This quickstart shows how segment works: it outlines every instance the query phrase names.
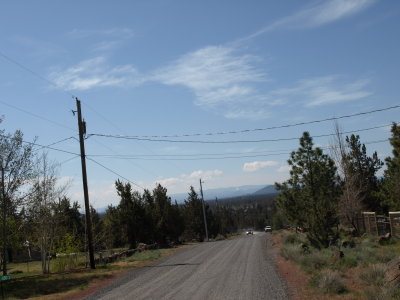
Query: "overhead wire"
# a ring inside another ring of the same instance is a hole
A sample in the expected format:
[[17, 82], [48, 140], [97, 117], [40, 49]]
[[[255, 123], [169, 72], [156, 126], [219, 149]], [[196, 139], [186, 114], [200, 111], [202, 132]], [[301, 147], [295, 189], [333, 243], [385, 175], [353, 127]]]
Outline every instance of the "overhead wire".
[[147, 138], [171, 138], [188, 137], [203, 136], [222, 135], [233, 134], [254, 132], [272, 130], [299, 126], [330, 121], [333, 121], [346, 118], [350, 118], [374, 113], [386, 111], [394, 109], [400, 108], [400, 104], [396, 105], [362, 112], [335, 117], [331, 117], [323, 119], [301, 122], [263, 128], [246, 129], [234, 131], [217, 132], [199, 133], [185, 134], [163, 135], [133, 135], [129, 137], [140, 139], [147, 140]]
[[[120, 157], [122, 156], [92, 155], [91, 156], [123, 160], [137, 160], [160, 161], [168, 160], [177, 161], [187, 161], [208, 160], [212, 160], [235, 159], [246, 158], [265, 157], [274, 156], [287, 155], [291, 154], [295, 150], [291, 149], [287, 149], [285, 150], [281, 150], [282, 152], [269, 153], [252, 155], [232, 156], [207, 157], [181, 158], [169, 158], [171, 157], [163, 158], [148, 158], [144, 157], [126, 156]], [[383, 140], [369, 141], [362, 144], [366, 145], [370, 144], [374, 144], [386, 142], [390, 139], [381, 139]], [[329, 150], [335, 147], [317, 147], [323, 150]]]
[[[274, 142], [294, 140], [298, 140], [300, 138], [296, 137], [272, 139], [245, 140], [236, 140], [216, 141], [194, 140], [181, 140], [161, 139], [139, 138], [132, 136], [126, 136], [106, 134], [92, 133], [94, 134], [88, 134], [88, 137], [93, 136], [122, 139], [135, 140], [154, 142], [182, 143], [188, 143], [211, 144], [219, 144], [242, 143], [255, 143], [270, 142]], [[390, 124], [383, 125], [366, 128], [349, 131], [343, 132], [341, 134], [345, 134], [366, 131], [382, 128], [390, 126]], [[313, 135], [314, 138], [326, 137], [335, 135], [335, 133], [330, 134]]]
[[86, 158], [91, 161], [105, 169], [121, 178], [134, 185], [140, 188], [144, 190], [146, 189], [144, 188], [138, 184], [132, 181], [121, 175], [109, 168], [100, 163], [93, 159], [89, 157]]
[[5, 102], [1, 100], [0, 99], [0, 103], [7, 106], [22, 112], [37, 118], [51, 123], [58, 126], [69, 130], [76, 131], [76, 130], [70, 127], [64, 125], [55, 121], [51, 120], [47, 118], [34, 113], [28, 111], [24, 109], [20, 108], [16, 106]]
[[[60, 149], [51, 147], [49, 146], [39, 144], [34, 142], [30, 142], [23, 140], [20, 141], [23, 143], [28, 144], [34, 146], [38, 146], [43, 148], [48, 149], [55, 151], [71, 154], [76, 155], [81, 155], [79, 154], [65, 150]], [[3, 137], [8, 138], [9, 136], [0, 134], [0, 137]]]

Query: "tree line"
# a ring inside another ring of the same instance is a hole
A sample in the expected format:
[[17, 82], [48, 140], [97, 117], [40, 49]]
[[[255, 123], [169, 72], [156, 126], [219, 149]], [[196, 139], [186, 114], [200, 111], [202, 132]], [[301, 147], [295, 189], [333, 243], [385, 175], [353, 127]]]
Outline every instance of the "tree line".
[[[20, 130], [10, 134], [0, 129], [0, 162], [2, 178], [1, 182], [0, 205], [0, 246], [2, 250], [0, 256], [4, 271], [7, 261], [13, 261], [15, 257], [24, 257], [28, 260], [40, 259], [42, 263], [42, 273], [50, 272], [51, 257], [58, 253], [74, 253], [87, 251], [85, 217], [78, 202], [73, 202], [67, 195], [69, 183], [61, 182], [58, 175], [59, 165], [49, 159], [48, 155], [35, 146], [35, 140], [30, 143], [23, 142], [23, 134]], [[159, 184], [151, 191], [146, 189], [142, 194], [132, 189], [131, 184], [116, 180], [115, 186], [119, 201], [118, 205], [109, 205], [104, 213], [99, 214], [93, 207], [90, 208], [93, 227], [94, 245], [96, 251], [118, 248], [136, 248], [139, 243], [152, 244], [156, 243], [161, 246], [168, 246], [185, 241], [203, 241], [206, 235], [203, 216], [202, 201], [192, 186], [185, 201], [179, 204], [171, 200], [165, 187]], [[262, 228], [270, 222], [272, 215], [271, 196], [259, 197], [205, 202], [205, 212], [209, 238], [220, 239], [245, 227]]]
[[[300, 147], [291, 153], [288, 163], [291, 168], [290, 177], [287, 181], [275, 184], [280, 193], [277, 198], [278, 215], [290, 222], [306, 229], [308, 238], [311, 244], [318, 248], [327, 247], [338, 239], [339, 225], [344, 225], [352, 228], [354, 234], [360, 234], [357, 219], [362, 211], [372, 211], [380, 214], [400, 210], [400, 126], [394, 122], [391, 127], [391, 136], [389, 140], [392, 147], [392, 156], [386, 158], [384, 163], [375, 152], [368, 156], [366, 146], [360, 140], [359, 135], [342, 136], [339, 126], [335, 125], [335, 138], [330, 150], [330, 155], [324, 153], [322, 149], [314, 146], [312, 138], [308, 132], [304, 132], [300, 140]], [[386, 162], [386, 168], [381, 176], [376, 175]]]

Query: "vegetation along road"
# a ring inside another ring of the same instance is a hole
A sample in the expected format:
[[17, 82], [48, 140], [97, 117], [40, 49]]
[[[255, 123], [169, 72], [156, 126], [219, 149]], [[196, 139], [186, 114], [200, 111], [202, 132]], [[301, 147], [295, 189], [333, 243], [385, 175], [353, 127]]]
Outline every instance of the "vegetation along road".
[[108, 286], [87, 297], [86, 299], [214, 299], [288, 299], [285, 286], [276, 272], [274, 266], [270, 234], [255, 231], [255, 234], [228, 240], [198, 244], [182, 250], [171, 256], [165, 258], [152, 265], [131, 271]]

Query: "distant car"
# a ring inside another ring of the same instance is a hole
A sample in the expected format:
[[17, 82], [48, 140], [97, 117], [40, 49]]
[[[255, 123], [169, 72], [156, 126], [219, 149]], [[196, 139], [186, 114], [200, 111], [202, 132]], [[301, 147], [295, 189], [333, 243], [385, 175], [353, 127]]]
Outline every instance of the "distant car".
[[265, 232], [272, 232], [272, 227], [270, 226], [266, 226], [265, 228]]
[[246, 231], [246, 235], [250, 235], [249, 234], [253, 235], [253, 230], [251, 229], [247, 229]]

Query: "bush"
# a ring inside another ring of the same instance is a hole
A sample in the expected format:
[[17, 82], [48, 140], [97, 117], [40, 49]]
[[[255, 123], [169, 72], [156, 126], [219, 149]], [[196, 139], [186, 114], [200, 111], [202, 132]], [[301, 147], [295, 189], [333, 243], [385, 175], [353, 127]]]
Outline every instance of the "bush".
[[323, 270], [320, 274], [316, 280], [316, 283], [319, 288], [325, 293], [332, 294], [341, 294], [346, 292], [347, 290], [346, 286], [343, 283], [340, 275], [339, 272], [335, 271], [327, 270]]
[[295, 262], [299, 262], [300, 261], [302, 256], [302, 252], [301, 248], [297, 245], [289, 244], [290, 245], [286, 245], [281, 248], [281, 255], [285, 258], [289, 260], [291, 260]]
[[56, 272], [61, 272], [63, 271], [77, 269], [79, 264], [77, 254], [69, 254], [62, 256], [55, 258], [57, 259], [52, 260], [52, 269]]
[[302, 269], [308, 273], [312, 273], [317, 270], [320, 270], [327, 266], [329, 262], [329, 258], [331, 257], [331, 252], [327, 249], [319, 250], [315, 251], [314, 251], [309, 254], [305, 255], [302, 257], [300, 262]]
[[385, 279], [386, 265], [384, 264], [374, 264], [369, 267], [361, 273], [359, 277], [367, 284], [370, 285], [379, 286], [383, 286], [385, 283]]
[[219, 234], [214, 238], [215, 241], [219, 241], [227, 239], [226, 238], [226, 236]]
[[291, 234], [283, 236], [282, 241], [282, 243], [286, 245], [289, 244], [299, 244], [304, 243], [306, 242], [306, 238], [304, 234], [298, 234], [294, 233], [296, 234]]
[[392, 286], [382, 286], [377, 289], [369, 290], [365, 290], [366, 299], [371, 300], [384, 300], [391, 299], [396, 300], [400, 299], [400, 287]]

